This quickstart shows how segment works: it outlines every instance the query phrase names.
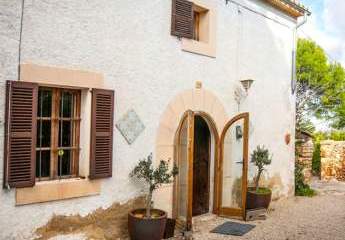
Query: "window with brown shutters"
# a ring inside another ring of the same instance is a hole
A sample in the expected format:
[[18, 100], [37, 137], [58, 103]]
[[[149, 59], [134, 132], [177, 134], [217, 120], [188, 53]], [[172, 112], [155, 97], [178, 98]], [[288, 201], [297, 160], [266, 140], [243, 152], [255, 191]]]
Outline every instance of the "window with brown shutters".
[[217, 21], [216, 14], [217, 8], [216, 4], [211, 1], [183, 0], [172, 0], [171, 32], [171, 35], [181, 38], [181, 49], [186, 52], [193, 53], [210, 57], [216, 57], [216, 31]]
[[92, 89], [92, 103], [91, 130], [91, 134], [90, 173], [90, 178], [92, 179], [110, 177], [112, 176], [112, 159], [113, 137], [114, 97], [114, 93], [112, 90]]
[[[35, 83], [16, 81], [7, 81], [6, 102], [4, 168], [4, 187], [29, 187], [34, 186], [36, 181], [40, 181], [74, 177], [79, 177], [79, 157], [80, 149], [79, 145], [81, 90], [40, 86]], [[90, 167], [90, 179], [112, 177], [113, 135], [114, 92], [109, 90], [92, 89], [91, 120]]]
[[7, 91], [6, 100], [5, 132], [4, 171], [4, 187], [27, 187], [35, 185], [35, 155], [36, 133], [37, 96], [38, 90], [37, 84], [17, 81], [7, 81], [6, 87]]
[[171, 29], [171, 34], [175, 36], [180, 37], [191, 39], [193, 38], [194, 32], [193, 27], [194, 29], [193, 16], [193, 3], [189, 1], [185, 0], [172, 0], [172, 8]]
[[7, 81], [6, 109], [6, 125], [4, 173], [4, 187], [26, 187], [33, 186], [36, 181], [40, 181], [67, 178], [78, 177], [79, 159], [79, 154], [80, 108], [81, 94], [80, 90], [74, 89], [43, 87], [39, 86], [35, 83], [24, 82], [20, 81]]

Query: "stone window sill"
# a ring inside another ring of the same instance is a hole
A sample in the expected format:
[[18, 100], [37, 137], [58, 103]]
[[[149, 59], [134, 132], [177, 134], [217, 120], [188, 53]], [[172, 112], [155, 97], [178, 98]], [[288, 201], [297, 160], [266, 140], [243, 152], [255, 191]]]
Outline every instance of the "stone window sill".
[[182, 50], [185, 51], [211, 57], [215, 58], [216, 56], [216, 50], [215, 45], [211, 43], [207, 43], [193, 40], [187, 39], [182, 39]]
[[16, 188], [16, 206], [37, 203], [53, 201], [94, 195], [99, 195], [101, 188], [101, 184], [100, 180], [92, 180], [76, 178], [74, 179], [67, 179], [61, 180], [47, 181], [37, 182], [34, 187], [24, 188]]

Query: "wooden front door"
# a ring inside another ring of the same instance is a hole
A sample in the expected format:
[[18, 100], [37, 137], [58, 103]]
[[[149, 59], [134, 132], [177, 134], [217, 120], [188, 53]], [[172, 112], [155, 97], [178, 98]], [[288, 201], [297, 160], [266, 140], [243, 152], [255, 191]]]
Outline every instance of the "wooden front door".
[[193, 217], [196, 216], [208, 213], [210, 205], [210, 166], [211, 136], [209, 126], [202, 116], [196, 115], [194, 121], [194, 145], [193, 168], [193, 200], [192, 213]]
[[245, 214], [247, 183], [248, 161], [248, 140], [249, 118], [249, 113], [242, 113], [231, 119], [225, 126], [221, 135], [219, 146], [219, 160], [218, 185], [219, 185], [218, 192], [218, 212], [221, 216], [241, 218], [245, 219]]

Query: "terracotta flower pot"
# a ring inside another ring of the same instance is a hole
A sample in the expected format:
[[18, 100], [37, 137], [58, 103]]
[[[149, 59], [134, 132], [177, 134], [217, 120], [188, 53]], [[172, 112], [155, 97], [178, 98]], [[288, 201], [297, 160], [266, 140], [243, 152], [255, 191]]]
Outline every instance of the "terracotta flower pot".
[[149, 219], [148, 218], [144, 218], [146, 210], [144, 209], [138, 209], [131, 211], [128, 215], [128, 229], [131, 240], [160, 240], [163, 238], [166, 224], [167, 215], [164, 211], [156, 209], [152, 209], [151, 212], [153, 217]]
[[257, 193], [255, 189], [256, 188], [248, 188], [247, 194], [246, 207], [248, 209], [254, 209], [263, 208], [268, 209], [269, 205], [271, 201], [272, 193], [270, 189], [264, 189], [268, 192], [264, 193]]

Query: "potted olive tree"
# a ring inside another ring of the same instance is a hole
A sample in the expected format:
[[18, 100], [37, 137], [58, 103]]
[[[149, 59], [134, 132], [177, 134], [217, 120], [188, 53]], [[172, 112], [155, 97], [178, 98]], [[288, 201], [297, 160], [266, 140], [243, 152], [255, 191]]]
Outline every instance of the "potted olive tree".
[[265, 166], [270, 165], [272, 160], [272, 156], [270, 154], [268, 149], [267, 149], [263, 146], [257, 146], [257, 147], [253, 152], [251, 155], [251, 163], [253, 163], [257, 168], [257, 174], [255, 180], [255, 184], [253, 188], [248, 188], [247, 195], [247, 209], [267, 208], [265, 209], [267, 209], [271, 201], [271, 196], [272, 194], [271, 189], [264, 187], [260, 187], [259, 185], [261, 176], [265, 169]]
[[165, 211], [157, 209], [152, 209], [152, 198], [153, 192], [163, 184], [171, 183], [174, 177], [178, 174], [178, 170], [176, 164], [170, 172], [168, 162], [161, 160], [157, 168], [154, 168], [152, 161], [152, 152], [148, 157], [141, 160], [139, 162], [130, 174], [130, 176], [144, 181], [147, 188], [146, 209], [135, 209], [128, 213], [128, 227], [130, 238], [133, 240], [159, 240], [163, 238], [167, 219], [167, 214]]

